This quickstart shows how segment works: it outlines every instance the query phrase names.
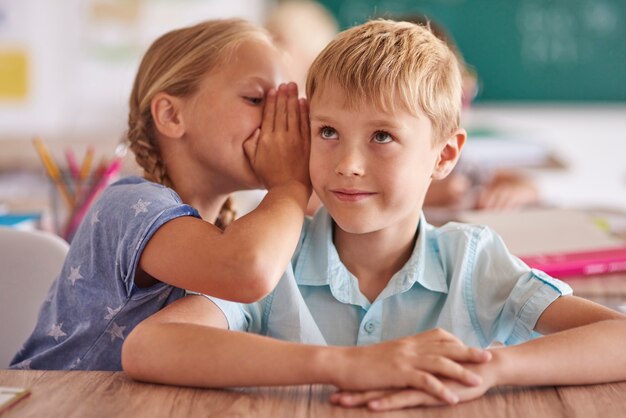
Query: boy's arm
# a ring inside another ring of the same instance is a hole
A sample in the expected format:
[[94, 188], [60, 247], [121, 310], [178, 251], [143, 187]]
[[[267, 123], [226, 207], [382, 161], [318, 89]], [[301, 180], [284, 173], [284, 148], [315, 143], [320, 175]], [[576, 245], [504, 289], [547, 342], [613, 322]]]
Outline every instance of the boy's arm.
[[365, 347], [332, 347], [297, 344], [251, 334], [226, 330], [227, 322], [221, 310], [209, 300], [201, 296], [189, 296], [175, 302], [139, 324], [125, 340], [122, 351], [122, 364], [125, 371], [134, 379], [168, 384], [203, 387], [231, 387], [269, 385], [309, 384], [318, 383], [335, 385], [346, 390], [364, 390], [389, 387], [409, 387], [418, 388], [448, 402], [456, 400], [435, 375], [442, 376], [467, 384], [476, 384], [475, 377], [458, 363], [485, 362], [490, 358], [486, 351], [469, 348], [444, 331], [436, 330], [412, 337]]
[[[546, 309], [537, 322], [535, 330], [548, 335], [517, 345], [492, 349], [493, 358], [489, 363], [466, 366], [482, 376], [484, 384], [470, 388], [447, 382], [448, 387], [454, 390], [462, 401], [474, 399], [482, 395], [491, 387], [505, 385], [528, 386], [592, 384], [626, 380], [626, 354], [623, 349], [623, 343], [626, 339], [626, 316], [610, 309], [573, 295], [559, 298]], [[421, 391], [405, 390], [391, 392], [341, 393], [334, 396], [333, 401], [344, 406], [377, 405], [371, 409], [383, 410], [396, 409], [412, 406], [438, 404], [442, 402]]]
[[[536, 332], [549, 335], [519, 345], [498, 349], [494, 354], [499, 359], [494, 365], [496, 372], [496, 384], [507, 385], [554, 385], [587, 384], [626, 380], [626, 355], [623, 349], [623, 341], [626, 341], [626, 316], [618, 312], [584, 299], [573, 296], [559, 298], [548, 307], [539, 318], [535, 327]], [[528, 373], [532, 370], [541, 370], [541, 373]]]

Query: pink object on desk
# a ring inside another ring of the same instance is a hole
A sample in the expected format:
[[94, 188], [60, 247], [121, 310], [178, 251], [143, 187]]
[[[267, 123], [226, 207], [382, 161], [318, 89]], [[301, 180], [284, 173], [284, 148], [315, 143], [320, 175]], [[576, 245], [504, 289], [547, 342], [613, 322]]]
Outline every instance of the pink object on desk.
[[619, 247], [600, 250], [554, 254], [549, 254], [521, 257], [522, 260], [530, 266], [543, 271], [552, 276], [557, 278], [575, 276], [594, 275], [626, 271], [626, 247]]

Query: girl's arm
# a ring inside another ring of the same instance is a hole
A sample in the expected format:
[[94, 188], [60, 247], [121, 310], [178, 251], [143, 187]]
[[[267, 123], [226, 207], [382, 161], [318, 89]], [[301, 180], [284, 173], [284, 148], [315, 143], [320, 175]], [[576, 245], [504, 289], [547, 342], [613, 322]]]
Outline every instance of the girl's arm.
[[[493, 358], [490, 362], [478, 365], [467, 365], [467, 367], [481, 375], [483, 382], [480, 386], [469, 388], [461, 386], [449, 381], [446, 385], [457, 393], [462, 401], [471, 400], [483, 395], [491, 387], [504, 385], [527, 386], [592, 384], [626, 380], [626, 353], [623, 349], [623, 343], [626, 339], [626, 316], [603, 306], [575, 296], [566, 296], [558, 299], [545, 310], [537, 322], [535, 330], [541, 333], [550, 334], [518, 345], [492, 349]], [[358, 406], [367, 404], [371, 409], [382, 410], [397, 409], [412, 406], [437, 404], [442, 403], [423, 391], [404, 390], [395, 391], [356, 393], [341, 393], [334, 396], [331, 400], [345, 406]]]
[[454, 397], [435, 375], [442, 376], [470, 385], [480, 383], [457, 362], [474, 363], [489, 360], [488, 352], [463, 346], [456, 338], [441, 330], [436, 330], [412, 337], [365, 347], [333, 347], [298, 344], [242, 332], [228, 331], [225, 316], [211, 301], [201, 296], [188, 296], [173, 303], [139, 324], [125, 340], [122, 351], [122, 364], [125, 372], [134, 379], [167, 384], [202, 387], [231, 387], [269, 385], [314, 384], [331, 384], [347, 390], [361, 390], [390, 387], [415, 387], [448, 402], [456, 401]]
[[303, 223], [304, 213], [311, 190], [308, 171], [309, 137], [308, 117], [306, 104], [298, 99], [296, 85], [291, 85], [274, 93], [268, 93], [260, 134], [245, 143], [244, 147], [256, 174], [269, 191], [257, 209], [235, 221], [223, 231], [211, 224], [192, 217], [181, 217], [170, 221], [160, 227], [147, 244], [140, 259], [139, 268], [154, 279], [187, 289], [224, 299], [247, 303], [258, 300], [270, 292], [279, 280], [296, 248]]

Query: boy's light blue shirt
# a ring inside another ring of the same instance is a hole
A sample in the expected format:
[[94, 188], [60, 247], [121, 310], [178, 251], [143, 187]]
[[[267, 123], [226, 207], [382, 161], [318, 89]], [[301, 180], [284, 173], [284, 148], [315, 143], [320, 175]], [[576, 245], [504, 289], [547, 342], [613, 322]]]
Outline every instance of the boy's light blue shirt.
[[429, 225], [422, 216], [418, 229], [419, 234], [413, 253], [403, 268], [394, 275], [379, 296], [371, 303], [359, 290], [358, 281], [341, 262], [332, 240], [332, 219], [322, 208], [306, 225], [292, 267], [287, 270], [275, 290], [266, 298], [256, 304], [244, 305], [210, 298], [224, 311], [231, 329], [258, 333], [290, 341], [334, 345], [365, 345], [412, 335], [437, 327], [447, 330], [470, 346], [485, 347], [496, 340], [510, 346], [531, 339], [537, 318], [559, 296], [573, 293], [568, 285], [528, 266], [509, 253], [499, 236], [487, 227], [454, 223], [438, 228]]

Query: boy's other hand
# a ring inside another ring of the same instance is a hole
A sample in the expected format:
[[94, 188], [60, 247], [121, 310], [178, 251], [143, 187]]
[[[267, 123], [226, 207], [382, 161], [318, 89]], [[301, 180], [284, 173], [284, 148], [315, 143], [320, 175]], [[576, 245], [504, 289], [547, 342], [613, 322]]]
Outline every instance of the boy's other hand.
[[[363, 391], [339, 391], [331, 395], [330, 399], [331, 403], [344, 407], [366, 407], [373, 411], [387, 411], [419, 406], [435, 406], [450, 403], [439, 397], [422, 389], [406, 388], [408, 389], [394, 389]], [[494, 373], [496, 367], [491, 362], [480, 364], [464, 364], [466, 368], [482, 378], [478, 385], [469, 386], [454, 380], [446, 379], [441, 379], [442, 385], [448, 390], [452, 392], [459, 402], [464, 402], [479, 398], [495, 385]]]
[[[363, 391], [393, 388], [397, 390], [416, 389], [422, 392], [419, 401], [423, 404], [429, 404], [435, 401], [453, 404], [459, 401], [459, 397], [439, 379], [445, 379], [456, 382], [463, 386], [475, 387], [482, 384], [481, 377], [469, 369], [466, 365], [487, 362], [491, 357], [491, 352], [465, 346], [460, 340], [449, 333], [440, 329], [436, 329], [409, 337], [364, 347], [341, 348], [345, 354], [340, 363], [333, 365], [338, 369], [339, 377], [334, 384], [344, 391]], [[348, 403], [340, 402], [344, 406], [354, 406]]]

